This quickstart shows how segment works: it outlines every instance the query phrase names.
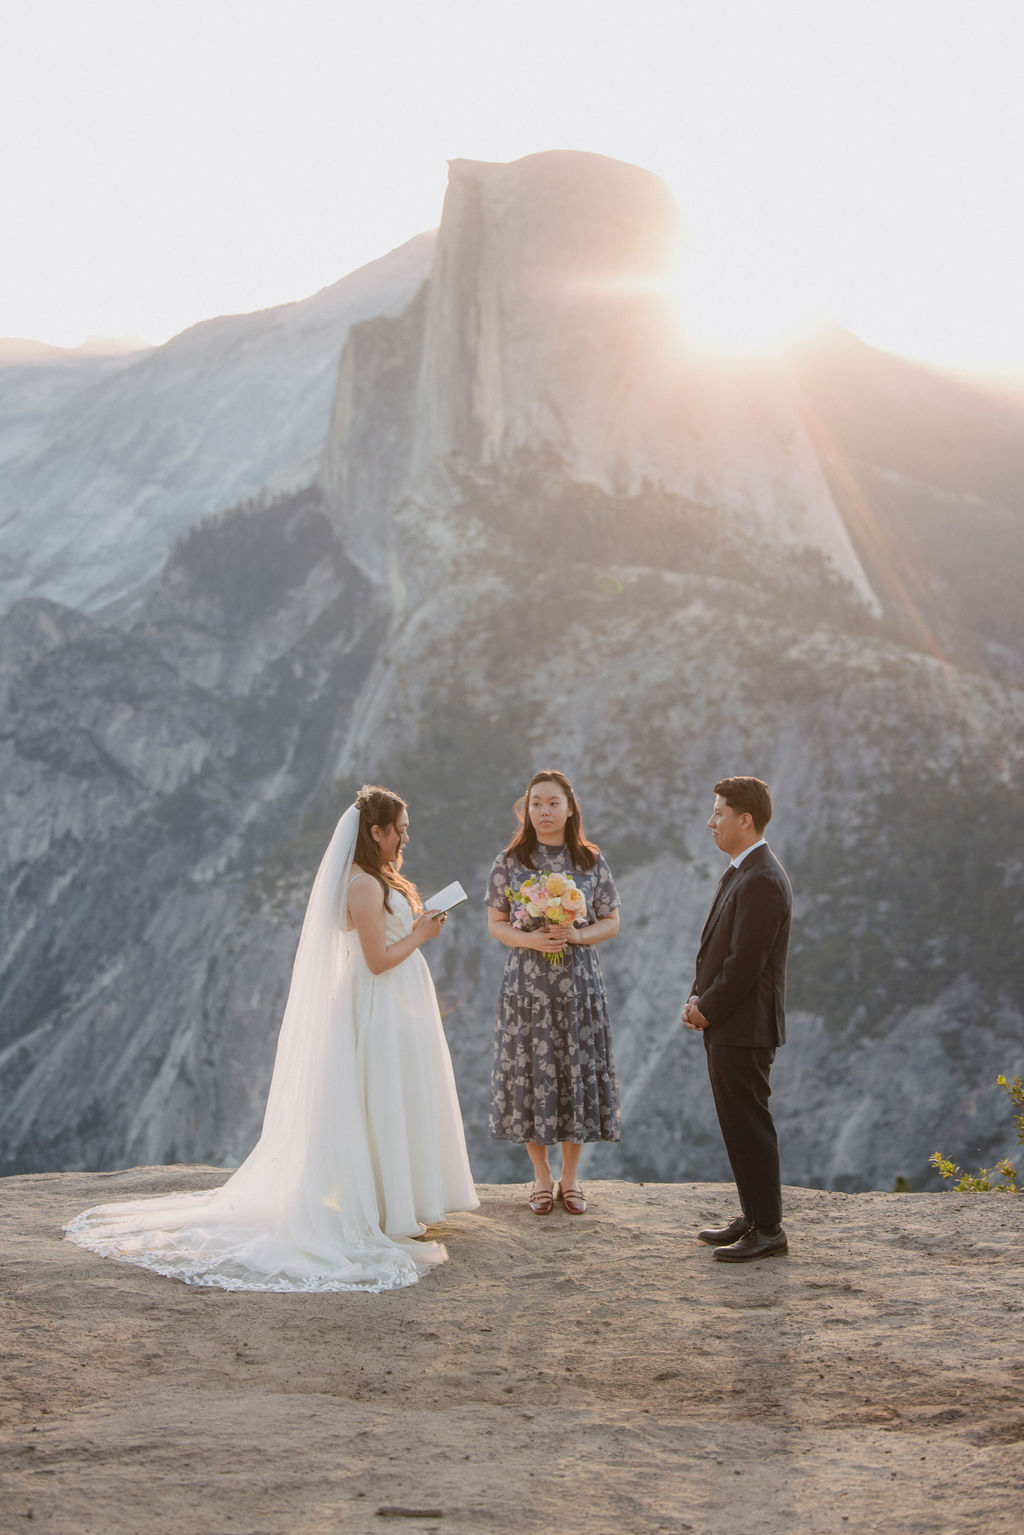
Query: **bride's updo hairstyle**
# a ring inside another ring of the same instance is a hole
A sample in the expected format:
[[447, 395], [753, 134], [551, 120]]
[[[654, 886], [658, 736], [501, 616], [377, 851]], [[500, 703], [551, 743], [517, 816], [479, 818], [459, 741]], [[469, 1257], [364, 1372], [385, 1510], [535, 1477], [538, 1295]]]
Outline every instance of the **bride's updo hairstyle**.
[[376, 785], [365, 785], [360, 788], [354, 803], [359, 812], [359, 826], [352, 862], [377, 879], [383, 892], [385, 909], [390, 913], [392, 909], [389, 898], [391, 890], [396, 890], [406, 897], [415, 913], [421, 910], [421, 903], [416, 887], [398, 872], [401, 861], [400, 851], [396, 863], [383, 863], [379, 845], [372, 835], [372, 826], [379, 826], [382, 830], [393, 828], [407, 805], [400, 797], [387, 789]]
[[569, 814], [565, 827], [565, 845], [575, 868], [585, 871], [593, 869], [600, 849], [584, 837], [579, 804], [567, 777], [558, 770], [546, 769], [535, 773], [528, 784], [523, 798], [515, 804], [515, 812], [520, 824], [519, 830], [505, 850], [516, 857], [527, 869], [536, 870], [534, 860], [538, 845], [537, 833], [529, 817], [529, 802], [533, 788], [540, 783], [553, 783], [565, 794], [569, 807]]

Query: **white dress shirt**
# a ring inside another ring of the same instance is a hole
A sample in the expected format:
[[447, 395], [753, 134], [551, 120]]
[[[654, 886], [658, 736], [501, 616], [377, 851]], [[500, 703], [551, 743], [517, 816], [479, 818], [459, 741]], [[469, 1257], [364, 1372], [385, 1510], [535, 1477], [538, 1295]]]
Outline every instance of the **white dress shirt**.
[[762, 836], [759, 840], [749, 846], [731, 860], [731, 866], [738, 870], [743, 861], [757, 848], [766, 844], [766, 839]]

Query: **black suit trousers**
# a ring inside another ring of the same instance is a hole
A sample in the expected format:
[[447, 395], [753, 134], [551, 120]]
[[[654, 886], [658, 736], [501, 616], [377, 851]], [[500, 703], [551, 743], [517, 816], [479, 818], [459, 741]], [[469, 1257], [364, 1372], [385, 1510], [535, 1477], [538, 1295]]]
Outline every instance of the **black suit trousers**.
[[709, 1076], [718, 1118], [744, 1215], [758, 1227], [771, 1228], [782, 1222], [780, 1161], [776, 1130], [770, 1108], [770, 1071], [775, 1055], [775, 1047], [749, 1047], [718, 1044], [706, 1033], [704, 1037]]

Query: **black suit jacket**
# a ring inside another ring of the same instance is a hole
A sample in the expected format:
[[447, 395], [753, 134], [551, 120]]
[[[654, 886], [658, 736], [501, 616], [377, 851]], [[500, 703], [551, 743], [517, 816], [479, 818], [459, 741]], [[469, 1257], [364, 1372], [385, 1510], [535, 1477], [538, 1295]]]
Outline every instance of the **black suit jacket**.
[[792, 910], [792, 891], [786, 872], [766, 843], [749, 853], [728, 883], [717, 905], [713, 904], [703, 930], [691, 994], [697, 995], [699, 1011], [709, 1021], [705, 1042], [754, 1047], [775, 1047], [785, 1042], [785, 983]]

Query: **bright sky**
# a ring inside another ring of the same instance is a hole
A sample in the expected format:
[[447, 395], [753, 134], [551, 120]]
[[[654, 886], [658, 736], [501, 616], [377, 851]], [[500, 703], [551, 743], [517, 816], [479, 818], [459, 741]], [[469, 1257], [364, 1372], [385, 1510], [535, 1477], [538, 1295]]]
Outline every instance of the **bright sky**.
[[550, 147], [591, 150], [652, 168], [674, 188], [692, 233], [687, 281], [708, 339], [763, 344], [824, 310], [874, 344], [943, 364], [1024, 375], [1022, 0], [265, 0], [0, 0], [0, 131], [4, 228], [0, 241], [0, 333], [74, 346], [90, 333], [161, 340], [199, 319], [302, 298], [439, 221], [448, 157], [504, 161]]

